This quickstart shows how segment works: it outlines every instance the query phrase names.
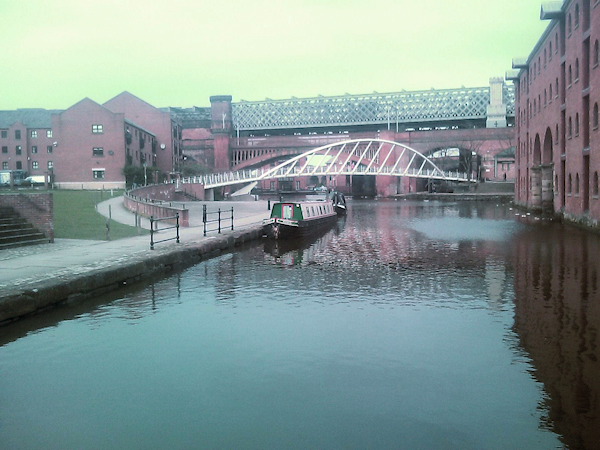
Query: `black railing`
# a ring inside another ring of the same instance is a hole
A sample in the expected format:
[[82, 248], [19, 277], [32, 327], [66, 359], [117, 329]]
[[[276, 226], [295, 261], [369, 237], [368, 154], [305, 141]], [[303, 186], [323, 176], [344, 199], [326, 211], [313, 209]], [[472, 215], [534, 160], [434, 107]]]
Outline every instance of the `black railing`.
[[[222, 211], [219, 207], [218, 211], [208, 212], [207, 211], [206, 205], [203, 205], [203, 217], [204, 237], [210, 231], [216, 231], [220, 234], [222, 229], [221, 222], [225, 222], [230, 220], [231, 230], [234, 230], [234, 211], [233, 207], [229, 210], [224, 210]], [[217, 224], [216, 228], [210, 228], [210, 224], [216, 224]]]
[[[150, 218], [150, 249], [154, 251], [154, 244], [167, 241], [176, 239], [176, 243], [180, 243], [179, 228], [179, 216], [178, 212], [175, 216], [165, 217], [164, 218], [156, 219], [152, 215]], [[159, 231], [163, 231], [176, 228], [176, 235], [177, 236], [156, 241], [154, 239], [154, 234]], [[176, 224], [173, 226], [162, 228], [159, 230], [155, 230], [155, 223], [167, 220], [176, 218]]]

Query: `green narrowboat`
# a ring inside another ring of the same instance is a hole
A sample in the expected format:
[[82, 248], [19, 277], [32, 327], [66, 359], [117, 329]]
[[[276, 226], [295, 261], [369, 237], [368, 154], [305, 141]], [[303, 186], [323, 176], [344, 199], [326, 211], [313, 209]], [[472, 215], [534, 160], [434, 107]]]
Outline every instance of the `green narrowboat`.
[[332, 204], [328, 202], [318, 201], [304, 201], [299, 202], [278, 202], [273, 204], [270, 218], [263, 221], [263, 232], [267, 237], [275, 239], [286, 239], [301, 238], [318, 232], [336, 223], [337, 214]]

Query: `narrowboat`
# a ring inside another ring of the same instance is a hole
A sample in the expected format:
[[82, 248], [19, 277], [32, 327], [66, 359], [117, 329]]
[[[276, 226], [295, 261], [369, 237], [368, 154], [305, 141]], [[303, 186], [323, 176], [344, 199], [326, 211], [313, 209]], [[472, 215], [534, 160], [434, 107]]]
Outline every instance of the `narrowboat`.
[[342, 216], [347, 214], [347, 210], [346, 201], [344, 196], [341, 192], [334, 191], [331, 196], [334, 209], [338, 215]]
[[332, 204], [328, 202], [316, 201], [317, 202], [305, 201], [298, 202], [278, 202], [273, 204], [270, 218], [263, 221], [263, 231], [266, 236], [275, 239], [289, 239], [305, 237], [320, 231], [336, 223], [337, 214]]

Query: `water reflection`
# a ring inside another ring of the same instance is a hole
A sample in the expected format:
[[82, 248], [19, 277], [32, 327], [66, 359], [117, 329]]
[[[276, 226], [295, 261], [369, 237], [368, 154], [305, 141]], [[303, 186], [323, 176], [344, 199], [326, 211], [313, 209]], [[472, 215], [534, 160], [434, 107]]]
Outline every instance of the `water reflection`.
[[531, 357], [535, 370], [535, 377], [544, 384], [547, 395], [545, 402], [548, 412], [548, 421], [556, 432], [563, 436], [564, 443], [571, 449], [585, 449], [600, 448], [600, 355], [598, 331], [600, 327], [600, 299], [598, 280], [600, 241], [599, 236], [556, 224], [552, 226], [530, 228], [527, 232], [519, 234], [514, 244], [515, 286], [515, 318], [514, 329], [519, 337], [521, 345]]
[[[13, 409], [35, 430], [37, 403], [64, 411], [65, 417], [46, 422], [57, 430], [56, 449], [91, 434], [82, 426], [75, 439], [59, 425], [81, 418], [70, 410], [86, 410], [87, 426], [117, 434], [127, 420], [128, 429], [119, 442], [127, 442], [130, 428], [148, 444], [170, 448], [192, 447], [202, 441], [205, 447], [246, 447], [245, 432], [269, 429], [268, 437], [255, 435], [255, 447], [315, 447], [346, 448], [358, 442], [365, 448], [377, 441], [380, 448], [408, 447], [433, 448], [556, 448], [558, 442], [550, 430], [557, 433], [570, 450], [599, 447], [600, 379], [598, 329], [600, 325], [599, 238], [558, 224], [518, 220], [509, 206], [491, 203], [460, 203], [373, 201], [352, 203], [348, 216], [323, 235], [301, 242], [259, 242], [150, 284], [131, 287], [98, 299], [62, 308], [3, 328], [0, 340], [0, 382], [10, 382], [10, 389], [0, 387], [0, 396], [10, 407], [0, 411], [14, 442], [24, 437], [11, 424]], [[110, 422], [116, 404], [123, 408], [118, 426]], [[170, 437], [156, 436], [162, 422], [169, 422]], [[27, 401], [32, 390], [48, 402]], [[293, 434], [299, 421], [311, 432]], [[30, 433], [40, 442], [48, 447], [44, 433]], [[96, 369], [81, 371], [81, 360]]]

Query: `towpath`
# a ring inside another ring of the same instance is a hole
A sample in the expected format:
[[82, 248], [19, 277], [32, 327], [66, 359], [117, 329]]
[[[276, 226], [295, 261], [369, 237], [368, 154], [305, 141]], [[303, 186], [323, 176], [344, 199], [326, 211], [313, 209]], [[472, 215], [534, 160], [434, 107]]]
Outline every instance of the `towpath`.
[[[184, 265], [205, 258], [209, 252], [217, 252], [260, 236], [260, 222], [270, 214], [266, 201], [241, 201], [237, 202], [210, 202], [186, 203], [190, 211], [190, 228], [180, 228], [180, 245], [173, 240], [155, 245], [155, 250], [150, 250], [150, 235], [139, 236], [111, 241], [101, 241], [58, 239], [52, 244], [43, 244], [0, 251], [0, 323], [31, 309], [38, 309], [60, 301], [59, 297], [72, 297], [79, 290], [83, 296], [99, 290], [111, 290], [110, 286], [116, 283], [145, 278], [146, 274], [137, 272], [154, 272], [166, 265], [170, 268], [179, 264]], [[234, 209], [234, 231], [225, 226], [220, 235], [212, 231], [204, 238], [202, 223], [202, 207], [204, 203], [208, 204], [208, 211]], [[122, 206], [122, 197], [117, 197], [98, 204], [98, 211], [106, 217], [110, 213], [113, 220], [134, 226], [136, 217]], [[158, 233], [157, 239], [165, 239], [168, 233], [175, 234], [174, 229]], [[149, 221], [143, 218], [142, 227], [149, 229]], [[19, 304], [32, 303], [23, 310]], [[51, 301], [43, 298], [52, 297]]]

